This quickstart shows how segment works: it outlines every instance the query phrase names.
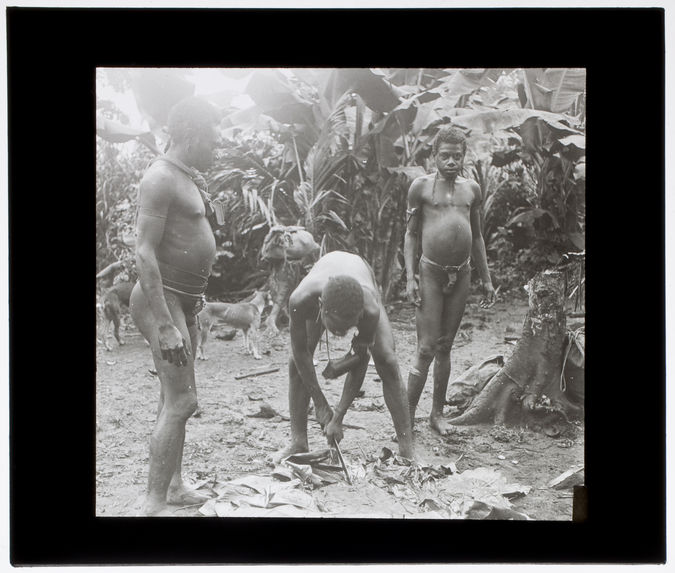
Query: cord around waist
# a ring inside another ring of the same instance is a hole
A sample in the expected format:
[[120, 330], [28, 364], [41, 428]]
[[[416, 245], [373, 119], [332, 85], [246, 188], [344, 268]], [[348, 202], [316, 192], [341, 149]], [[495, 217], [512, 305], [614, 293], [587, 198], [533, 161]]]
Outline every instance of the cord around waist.
[[422, 253], [420, 261], [440, 269], [446, 272], [457, 272], [468, 266], [471, 259], [470, 255], [464, 262], [459, 265], [455, 266], [449, 265], [442, 265], [430, 259], [423, 254]]
[[196, 296], [201, 296], [206, 290], [208, 283], [208, 277], [180, 269], [158, 260], [158, 266], [164, 287], [175, 292], [182, 294]]

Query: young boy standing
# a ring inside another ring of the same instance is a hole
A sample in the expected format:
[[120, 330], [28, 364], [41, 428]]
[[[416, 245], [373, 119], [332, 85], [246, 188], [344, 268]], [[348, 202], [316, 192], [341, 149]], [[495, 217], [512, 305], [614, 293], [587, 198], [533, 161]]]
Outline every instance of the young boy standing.
[[[430, 424], [433, 429], [442, 435], [448, 433], [448, 424], [441, 419], [451, 369], [450, 356], [452, 345], [463, 314], [470, 287], [471, 259], [477, 267], [487, 302], [494, 302], [495, 294], [488, 270], [486, 252], [480, 224], [481, 191], [477, 182], [460, 176], [466, 152], [466, 137], [456, 128], [445, 126], [440, 130], [434, 143], [434, 156], [438, 172], [415, 179], [408, 192], [407, 228], [405, 236], [404, 253], [407, 278], [407, 297], [416, 305], [417, 349], [415, 364], [409, 373], [408, 391], [411, 425], [414, 424], [414, 414], [427, 377], [431, 362], [435, 360], [433, 396]], [[415, 279], [415, 262], [420, 236], [422, 243], [422, 254], [419, 260], [419, 286]]]

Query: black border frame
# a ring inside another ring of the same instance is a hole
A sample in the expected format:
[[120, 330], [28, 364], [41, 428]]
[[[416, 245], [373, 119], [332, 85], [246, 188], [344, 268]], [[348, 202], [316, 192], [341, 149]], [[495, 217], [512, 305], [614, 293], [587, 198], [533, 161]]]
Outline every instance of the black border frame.
[[[291, 9], [91, 9], [7, 7], [9, 168], [10, 374], [10, 560], [13, 565], [360, 563], [659, 563], [665, 561], [665, 355], [664, 10], [657, 8], [612, 9]], [[584, 523], [361, 520], [135, 519], [94, 517], [95, 340], [94, 307], [94, 188], [94, 71], [97, 66], [196, 66], [214, 67], [297, 66], [318, 67], [586, 67], [588, 72], [587, 253], [587, 384], [586, 471], [588, 518]]]

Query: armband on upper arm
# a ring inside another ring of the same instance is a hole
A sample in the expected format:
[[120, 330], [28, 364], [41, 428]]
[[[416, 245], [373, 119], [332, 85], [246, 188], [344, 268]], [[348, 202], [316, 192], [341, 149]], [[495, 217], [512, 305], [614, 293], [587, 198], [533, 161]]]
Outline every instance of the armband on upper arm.
[[167, 216], [154, 211], [145, 207], [141, 207], [138, 209], [138, 213], [143, 215], [158, 218], [165, 219], [168, 217]]
[[407, 209], [406, 212], [407, 218], [406, 223], [407, 229], [412, 232], [417, 232], [419, 228], [419, 222], [420, 218], [419, 207], [415, 207], [417, 208]]

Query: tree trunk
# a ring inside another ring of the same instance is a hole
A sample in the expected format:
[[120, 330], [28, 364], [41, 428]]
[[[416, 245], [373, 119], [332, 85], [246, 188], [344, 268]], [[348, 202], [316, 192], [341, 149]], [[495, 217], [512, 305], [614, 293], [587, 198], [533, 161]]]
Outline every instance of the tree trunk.
[[522, 335], [510, 359], [501, 370], [497, 372], [475, 397], [465, 411], [450, 421], [456, 425], [467, 425], [492, 421], [497, 424], [535, 422], [542, 425], [548, 435], [557, 435], [561, 423], [581, 414], [583, 408], [569, 399], [566, 385], [561, 379], [563, 361], [568, 340], [564, 307], [564, 274], [556, 270], [547, 270], [536, 275], [528, 283], [529, 309], [523, 325]]

